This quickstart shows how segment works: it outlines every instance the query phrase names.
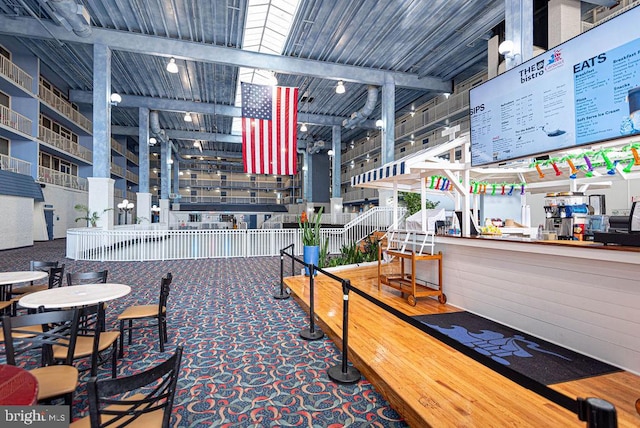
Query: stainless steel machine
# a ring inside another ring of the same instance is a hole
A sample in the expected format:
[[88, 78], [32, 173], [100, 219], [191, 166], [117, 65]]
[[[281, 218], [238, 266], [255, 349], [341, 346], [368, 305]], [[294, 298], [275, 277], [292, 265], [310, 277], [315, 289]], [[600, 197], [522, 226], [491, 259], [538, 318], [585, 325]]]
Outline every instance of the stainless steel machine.
[[562, 192], [560, 193], [548, 193], [545, 198], [545, 204], [544, 206], [546, 218], [545, 225], [545, 231], [550, 232], [555, 232], [558, 239], [565, 240], [582, 240], [585, 232], [588, 221], [588, 214], [587, 198], [583, 193], [577, 192]]

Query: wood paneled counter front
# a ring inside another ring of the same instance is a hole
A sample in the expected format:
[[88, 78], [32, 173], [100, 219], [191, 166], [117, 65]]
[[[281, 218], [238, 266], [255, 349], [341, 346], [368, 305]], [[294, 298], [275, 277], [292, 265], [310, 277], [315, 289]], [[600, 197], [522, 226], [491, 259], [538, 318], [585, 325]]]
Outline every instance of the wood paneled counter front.
[[640, 248], [629, 247], [577, 244], [572, 241], [518, 241], [507, 238], [462, 238], [437, 236], [435, 249], [442, 251], [444, 263], [443, 284], [450, 304], [606, 362], [640, 375]]

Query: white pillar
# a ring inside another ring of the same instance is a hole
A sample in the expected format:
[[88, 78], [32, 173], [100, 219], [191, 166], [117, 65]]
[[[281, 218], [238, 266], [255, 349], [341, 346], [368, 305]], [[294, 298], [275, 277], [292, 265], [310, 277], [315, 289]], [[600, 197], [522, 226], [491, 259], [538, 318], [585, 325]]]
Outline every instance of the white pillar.
[[548, 45], [550, 49], [560, 44], [581, 33], [581, 1], [577, 0], [549, 0], [548, 5]]
[[339, 197], [334, 197], [330, 199], [331, 222], [331, 223], [335, 225], [336, 224], [340, 224], [338, 216], [342, 213], [343, 206], [342, 203], [343, 199]]
[[159, 202], [160, 213], [159, 220], [160, 223], [166, 224], [166, 227], [169, 228], [169, 222], [170, 220], [169, 216], [170, 210], [170, 203], [169, 199], [160, 199]]
[[100, 218], [97, 222], [97, 226], [107, 230], [113, 229], [114, 221], [114, 208], [113, 204], [114, 196], [114, 180], [109, 178], [99, 177], [88, 177], [88, 183], [89, 187], [88, 196], [89, 217], [94, 212], [96, 212]]
[[136, 209], [137, 215], [141, 220], [141, 224], [151, 224], [151, 205], [152, 197], [150, 193], [146, 192], [137, 192], [137, 204]]

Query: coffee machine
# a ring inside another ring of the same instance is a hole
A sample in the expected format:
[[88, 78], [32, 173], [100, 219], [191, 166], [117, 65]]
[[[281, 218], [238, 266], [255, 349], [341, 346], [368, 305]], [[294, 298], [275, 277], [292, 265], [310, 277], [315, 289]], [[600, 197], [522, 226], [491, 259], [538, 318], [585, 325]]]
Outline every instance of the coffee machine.
[[588, 213], [587, 198], [582, 192], [562, 192], [560, 193], [548, 193], [545, 198], [545, 231], [550, 232], [554, 232], [559, 240], [582, 240], [586, 229]]

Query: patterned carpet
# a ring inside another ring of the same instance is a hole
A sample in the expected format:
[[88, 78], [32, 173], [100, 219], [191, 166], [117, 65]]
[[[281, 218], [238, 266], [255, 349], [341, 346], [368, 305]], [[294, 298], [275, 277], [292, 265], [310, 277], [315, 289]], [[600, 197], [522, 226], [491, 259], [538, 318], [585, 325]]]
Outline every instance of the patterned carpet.
[[[403, 427], [407, 425], [365, 378], [353, 385], [338, 385], [328, 379], [327, 370], [341, 361], [337, 348], [328, 339], [305, 341], [299, 337], [299, 330], [308, 327], [308, 318], [292, 299], [276, 300], [271, 297], [279, 286], [279, 258], [190, 260], [157, 262], [77, 262], [65, 258], [65, 240], [55, 240], [20, 249], [0, 251], [0, 271], [28, 270], [30, 260], [56, 260], [66, 264], [66, 272], [109, 269], [109, 282], [119, 282], [131, 285], [132, 293], [108, 305], [107, 326], [117, 329], [115, 318], [124, 307], [133, 304], [157, 303], [161, 276], [171, 271], [174, 277], [168, 306], [169, 342], [165, 353], [159, 353], [156, 330], [137, 330], [132, 347], [125, 344], [124, 358], [118, 362], [118, 375], [129, 375], [167, 358], [178, 343], [185, 347], [171, 425], [182, 427], [262, 427], [285, 426], [316, 427]], [[71, 414], [75, 418], [88, 414], [87, 394], [84, 385], [89, 373], [83, 372]], [[110, 376], [110, 365], [99, 370], [99, 378]]]

